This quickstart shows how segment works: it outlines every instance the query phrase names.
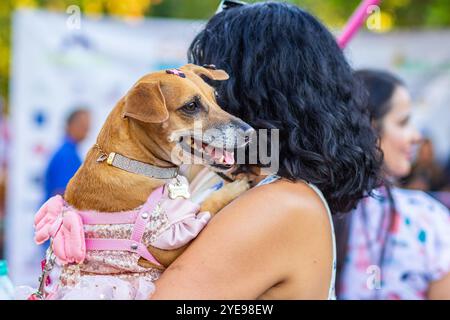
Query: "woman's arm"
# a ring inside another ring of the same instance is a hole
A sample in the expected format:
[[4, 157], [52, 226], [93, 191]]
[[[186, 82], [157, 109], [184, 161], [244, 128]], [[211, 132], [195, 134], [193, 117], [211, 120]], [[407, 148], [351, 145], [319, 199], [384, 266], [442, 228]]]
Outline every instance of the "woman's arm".
[[247, 192], [217, 214], [191, 245], [162, 275], [156, 282], [156, 290], [151, 299], [255, 299], [277, 284], [289, 283], [303, 265], [306, 273], [310, 270], [317, 270], [317, 263], [330, 263], [321, 258], [324, 251], [319, 247], [324, 238], [316, 235], [324, 234], [324, 226], [329, 228], [320, 217], [325, 215], [323, 205], [315, 195], [307, 186], [281, 181], [272, 184], [255, 188]]

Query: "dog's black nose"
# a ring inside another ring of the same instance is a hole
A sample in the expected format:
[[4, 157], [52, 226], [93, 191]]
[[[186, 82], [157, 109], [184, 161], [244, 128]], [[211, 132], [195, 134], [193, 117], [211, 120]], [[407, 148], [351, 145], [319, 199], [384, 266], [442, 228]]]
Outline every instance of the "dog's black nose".
[[243, 128], [242, 126], [242, 129], [244, 133], [244, 134], [249, 136], [255, 133], [255, 130], [250, 126], [246, 124]]
[[251, 141], [252, 137], [256, 132], [253, 128], [246, 124], [242, 129], [242, 135], [245, 143], [249, 143]]

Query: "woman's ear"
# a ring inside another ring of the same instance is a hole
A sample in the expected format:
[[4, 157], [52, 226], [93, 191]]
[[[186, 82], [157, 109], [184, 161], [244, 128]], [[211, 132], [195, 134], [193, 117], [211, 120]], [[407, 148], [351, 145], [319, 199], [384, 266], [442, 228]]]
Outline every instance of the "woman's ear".
[[159, 81], [153, 81], [149, 82], [141, 82], [136, 85], [130, 90], [125, 98], [124, 117], [129, 117], [148, 123], [160, 123], [165, 121], [168, 119], [169, 115], [166, 105], [164, 96], [161, 90]]
[[223, 80], [227, 80], [229, 79], [229, 75], [224, 70], [216, 69], [212, 65], [208, 66], [208, 68], [203, 67], [193, 64], [188, 64], [184, 66], [180, 68], [180, 69], [193, 72], [198, 75], [203, 75], [207, 77], [212, 80], [222, 81]]

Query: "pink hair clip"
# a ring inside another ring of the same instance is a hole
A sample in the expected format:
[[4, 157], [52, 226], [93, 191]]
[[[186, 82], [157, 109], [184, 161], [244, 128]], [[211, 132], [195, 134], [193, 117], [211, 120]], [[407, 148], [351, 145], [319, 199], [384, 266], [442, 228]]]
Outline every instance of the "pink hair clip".
[[177, 69], [168, 69], [170, 70], [166, 70], [167, 75], [168, 74], [171, 74], [176, 75], [182, 78], [186, 78], [186, 76], [181, 70]]

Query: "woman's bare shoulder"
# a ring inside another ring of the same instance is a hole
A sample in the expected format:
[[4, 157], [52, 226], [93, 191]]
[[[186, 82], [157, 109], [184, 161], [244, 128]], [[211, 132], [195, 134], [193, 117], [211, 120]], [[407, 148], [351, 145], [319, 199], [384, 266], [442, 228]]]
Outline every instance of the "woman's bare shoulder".
[[[249, 226], [256, 234], [265, 235], [267, 242], [260, 242], [275, 249], [271, 251], [280, 262], [278, 269], [284, 275], [283, 280], [278, 286], [272, 288], [264, 293], [260, 298], [284, 298], [288, 299], [295, 298], [308, 299], [327, 298], [331, 276], [332, 254], [332, 228], [326, 207], [319, 195], [307, 184], [303, 182], [293, 182], [281, 180], [274, 183], [257, 187], [249, 191], [236, 201], [236, 211], [240, 211], [238, 206], [246, 207], [254, 206], [254, 211], [246, 210], [252, 221], [257, 220], [263, 227], [261, 228], [254, 224]], [[253, 250], [264, 251], [267, 247], [257, 244]], [[238, 217], [234, 222], [239, 223]]]
[[[156, 299], [199, 298], [212, 298], [253, 299], [266, 293], [269, 289], [282, 283], [288, 284], [315, 283], [307, 278], [315, 279], [314, 272], [318, 273], [317, 263], [326, 264], [330, 263], [323, 256], [325, 250], [323, 237], [324, 223], [318, 218], [326, 212], [320, 200], [309, 187], [283, 181], [279, 181], [269, 185], [259, 186], [248, 191], [219, 212], [187, 249], [163, 274], [157, 282]], [[314, 292], [307, 288], [294, 287], [291, 292]], [[298, 270], [303, 270], [301, 279], [292, 279], [293, 275], [299, 274]], [[177, 290], [172, 290], [176, 283]]]
[[[277, 245], [285, 250], [286, 256], [297, 257], [304, 260], [304, 254], [319, 249], [328, 248], [331, 240], [330, 220], [325, 206], [318, 194], [308, 185], [303, 182], [291, 182], [283, 179], [273, 183], [252, 188], [221, 211], [210, 224], [216, 224], [217, 229], [238, 230], [245, 230], [245, 233], [255, 239], [262, 240], [254, 242], [254, 250], [265, 250], [264, 245]], [[282, 257], [283, 252], [278, 249], [277, 254]]]
[[318, 194], [305, 182], [294, 182], [283, 179], [272, 183], [252, 188], [232, 203], [232, 205], [237, 207], [254, 208], [254, 210], [246, 211], [250, 214], [258, 212], [259, 214], [266, 213], [271, 216], [275, 214], [279, 218], [287, 217], [285, 218], [305, 219], [327, 218], [327, 210]]

